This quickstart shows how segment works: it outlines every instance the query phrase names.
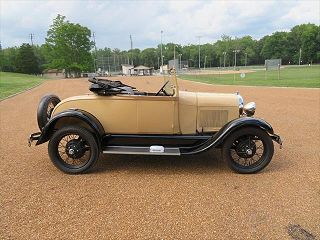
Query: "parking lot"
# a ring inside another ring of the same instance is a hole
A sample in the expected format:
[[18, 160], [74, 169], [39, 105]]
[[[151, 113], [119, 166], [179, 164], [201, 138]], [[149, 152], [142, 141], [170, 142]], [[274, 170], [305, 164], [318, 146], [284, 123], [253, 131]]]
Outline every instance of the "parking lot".
[[[46, 144], [30, 148], [26, 145], [29, 133], [38, 131], [36, 120], [36, 111], [40, 98], [47, 93], [55, 93], [62, 99], [66, 97], [89, 92], [88, 88], [89, 84], [85, 79], [75, 80], [49, 80], [36, 88], [0, 102], [0, 157], [1, 161], [0, 176], [0, 239], [95, 239], [99, 237], [103, 239], [290, 239], [309, 239], [320, 238], [320, 179], [319, 175], [320, 115], [320, 89], [308, 89], [224, 86], [216, 86], [180, 80], [180, 89], [190, 91], [227, 92], [240, 92], [246, 102], [255, 101], [257, 105], [256, 116], [267, 120], [284, 140], [284, 146], [281, 150], [275, 143], [275, 155], [267, 168], [258, 174], [244, 175], [233, 173], [221, 159], [220, 150], [213, 150], [199, 155], [184, 157], [106, 155], [101, 157], [93, 172], [83, 175], [66, 175], [55, 168], [48, 157]], [[161, 77], [118, 77], [125, 82], [145, 91], [156, 91], [163, 84]]]

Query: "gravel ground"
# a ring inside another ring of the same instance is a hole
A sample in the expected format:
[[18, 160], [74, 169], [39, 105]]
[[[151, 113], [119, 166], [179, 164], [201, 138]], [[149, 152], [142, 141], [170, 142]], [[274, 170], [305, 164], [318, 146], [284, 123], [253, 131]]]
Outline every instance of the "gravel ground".
[[[50, 162], [47, 152], [47, 143], [37, 147], [27, 148], [27, 137], [29, 133], [37, 131], [36, 111], [39, 100], [45, 93], [54, 93], [62, 98], [88, 92], [88, 82], [83, 80], [58, 80], [48, 81], [38, 87], [14, 97], [0, 102], [0, 157], [1, 161], [0, 176], [0, 239], [320, 239], [320, 204], [319, 149], [320, 89], [297, 89], [225, 86], [212, 86], [180, 80], [181, 89], [191, 91], [234, 92], [238, 89], [246, 101], [257, 101], [257, 116], [265, 119], [273, 125], [275, 132], [281, 135], [285, 142], [282, 150], [276, 145], [273, 160], [264, 171], [253, 175], [243, 175], [232, 173], [221, 159], [220, 151], [213, 150], [204, 154], [187, 157], [160, 157], [111, 155], [102, 157], [92, 173], [83, 175], [71, 176], [58, 171]], [[120, 77], [126, 82], [145, 90], [157, 90], [163, 81], [156, 77], [128, 78]]]

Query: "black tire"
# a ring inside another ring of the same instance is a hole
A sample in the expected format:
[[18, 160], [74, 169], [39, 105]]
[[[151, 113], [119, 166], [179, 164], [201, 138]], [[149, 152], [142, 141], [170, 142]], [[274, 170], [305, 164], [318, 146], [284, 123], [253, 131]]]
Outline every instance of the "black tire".
[[55, 95], [47, 95], [43, 97], [42, 97], [39, 104], [37, 111], [37, 119], [38, 125], [40, 130], [42, 130], [49, 120], [51, 116], [51, 114], [54, 108], [60, 101], [59, 97], [58, 97]]
[[[87, 129], [75, 126], [69, 126], [60, 129], [54, 133], [48, 144], [48, 150], [50, 158], [54, 165], [60, 170], [66, 173], [70, 174], [74, 174], [83, 173], [87, 171], [94, 166], [97, 161], [99, 157], [99, 148], [97, 143], [93, 134], [87, 130]], [[73, 153], [69, 151], [73, 148]], [[65, 146], [63, 145], [65, 142]]]
[[[263, 130], [256, 128], [251, 127], [247, 127], [236, 131], [229, 136], [225, 141], [222, 148], [222, 155], [224, 159], [232, 170], [239, 173], [245, 174], [258, 172], [265, 168], [270, 162], [273, 156], [274, 150], [274, 146], [272, 140], [268, 134]], [[257, 152], [261, 150], [262, 151], [261, 155]]]

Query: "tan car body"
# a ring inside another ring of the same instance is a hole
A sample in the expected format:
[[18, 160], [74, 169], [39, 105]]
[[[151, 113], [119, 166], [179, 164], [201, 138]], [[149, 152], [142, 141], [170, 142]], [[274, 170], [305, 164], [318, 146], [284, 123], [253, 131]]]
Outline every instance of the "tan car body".
[[[65, 99], [58, 104], [53, 111], [52, 116], [69, 109], [79, 109], [90, 113], [97, 118], [102, 125], [106, 133], [117, 134], [194, 134], [198, 132], [213, 132], [217, 131], [228, 122], [239, 117], [239, 97], [235, 94], [206, 93], [179, 91], [176, 77], [173, 74], [169, 87], [172, 92], [172, 96], [163, 96], [147, 95], [143, 96], [137, 95], [124, 95], [102, 96], [94, 94], [90, 94], [72, 97]], [[58, 124], [67, 124], [62, 121]], [[63, 121], [69, 121], [68, 119]]]
[[57, 96], [51, 94], [43, 97], [40, 102], [37, 113], [38, 126], [41, 132], [32, 133], [28, 139], [29, 147], [35, 139], [37, 145], [49, 141], [48, 152], [51, 160], [57, 168], [67, 173], [74, 174], [81, 173], [89, 170], [99, 158], [99, 154], [170, 155], [175, 156], [197, 154], [212, 148], [221, 148], [224, 157], [231, 169], [240, 173], [256, 173], [268, 165], [272, 158], [274, 149], [272, 140], [282, 145], [281, 137], [274, 133], [272, 126], [264, 120], [252, 117], [255, 111], [255, 103], [251, 102], [243, 106], [243, 98], [238, 94], [206, 93], [179, 91], [176, 77], [174, 73], [169, 80], [165, 79], [165, 83], [157, 93], [150, 93], [140, 92], [136, 89], [120, 82], [93, 78], [88, 80], [92, 83], [89, 89], [94, 93], [67, 98], [61, 101]]

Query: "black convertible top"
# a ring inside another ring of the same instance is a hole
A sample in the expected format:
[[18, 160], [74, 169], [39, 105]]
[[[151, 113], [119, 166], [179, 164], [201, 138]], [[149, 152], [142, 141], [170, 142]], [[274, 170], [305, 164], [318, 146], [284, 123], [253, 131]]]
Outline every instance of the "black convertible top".
[[122, 83], [121, 81], [114, 81], [106, 79], [101, 79], [93, 77], [88, 80], [88, 81], [92, 83], [89, 89], [93, 92], [99, 95], [109, 96], [112, 95], [123, 94], [136, 95], [140, 95], [136, 88]]

